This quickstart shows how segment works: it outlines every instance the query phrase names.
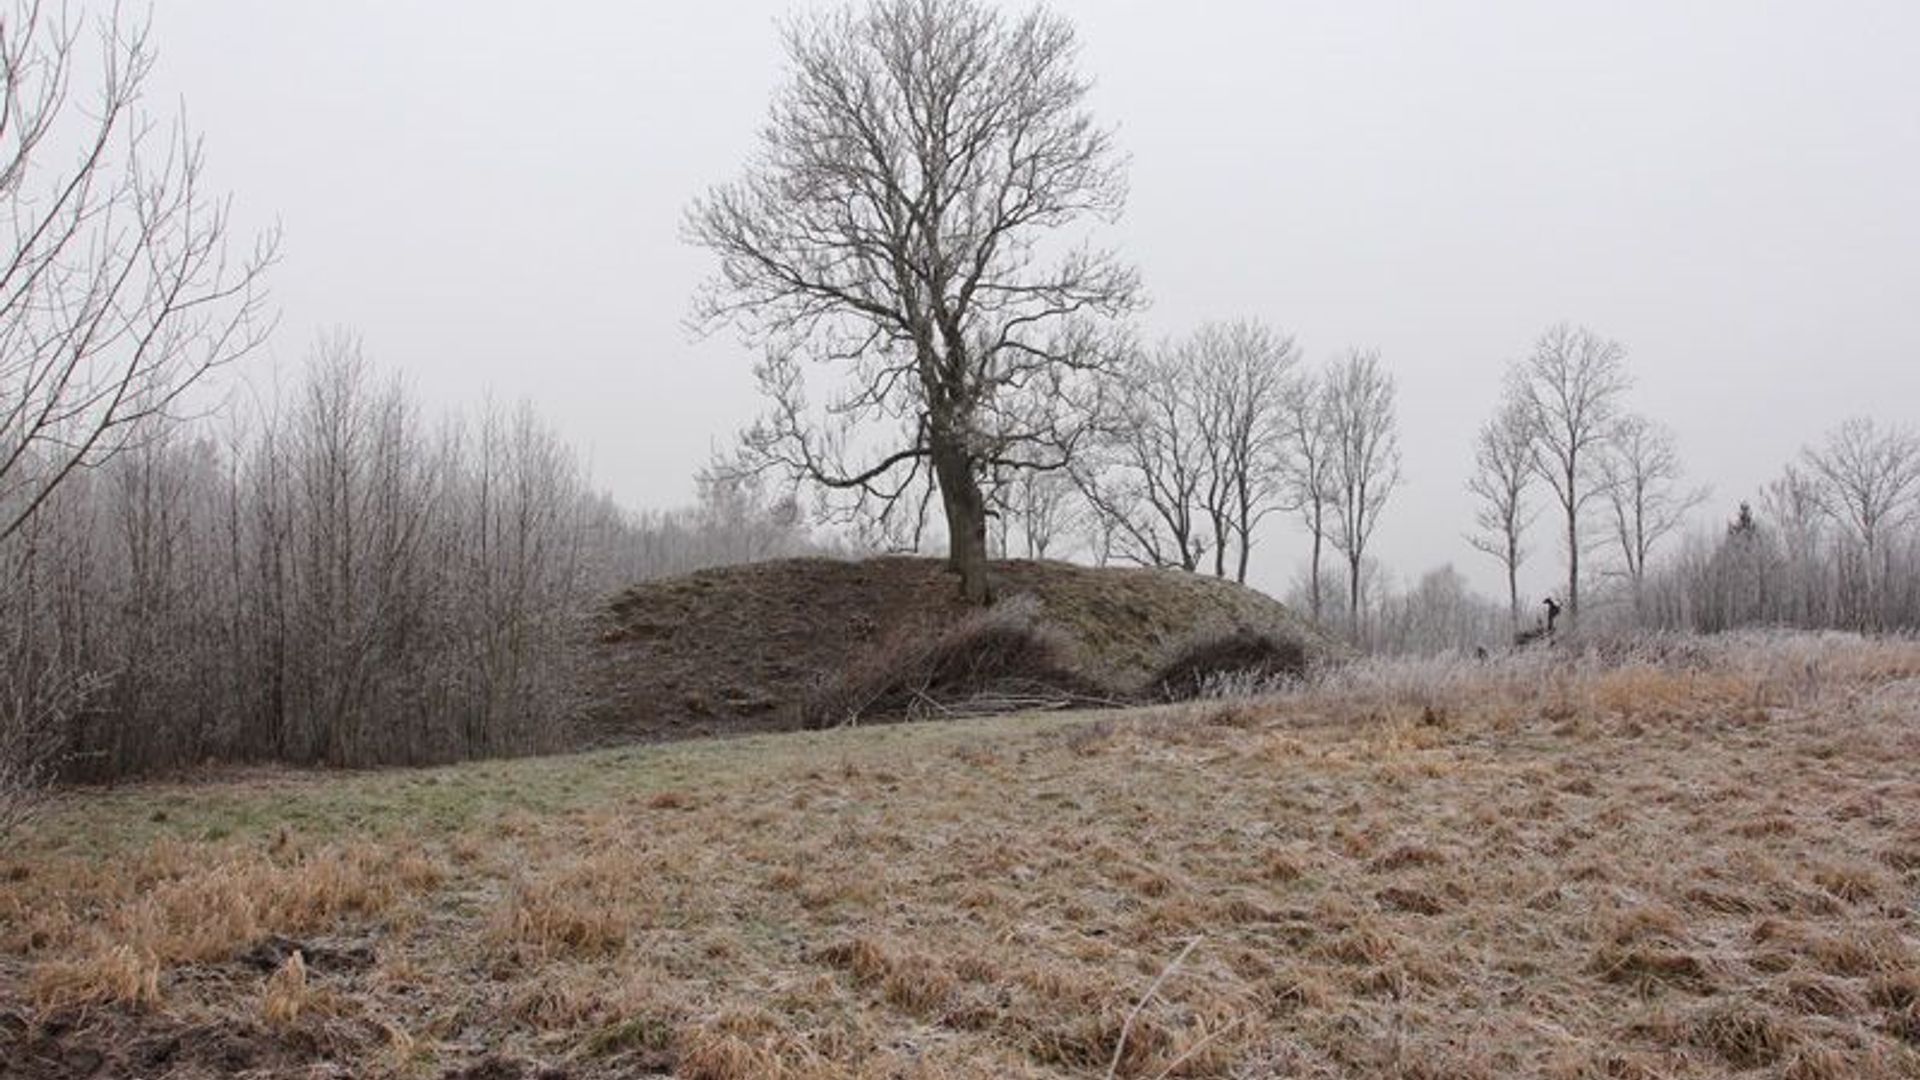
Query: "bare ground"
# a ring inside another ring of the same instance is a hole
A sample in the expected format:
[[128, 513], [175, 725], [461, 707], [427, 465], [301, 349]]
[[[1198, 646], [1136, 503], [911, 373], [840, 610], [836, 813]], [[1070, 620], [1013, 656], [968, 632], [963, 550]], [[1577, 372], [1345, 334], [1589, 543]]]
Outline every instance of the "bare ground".
[[439, 770], [334, 776], [253, 773], [210, 784], [75, 794], [0, 863], [0, 1076], [837, 1077], [1295, 1076], [1300, 1077], [1891, 1077], [1920, 1074], [1920, 645], [1838, 638], [1687, 642], [1607, 663], [1532, 655], [1492, 664], [1361, 665], [1285, 697], [1130, 713], [946, 723], [699, 742]]

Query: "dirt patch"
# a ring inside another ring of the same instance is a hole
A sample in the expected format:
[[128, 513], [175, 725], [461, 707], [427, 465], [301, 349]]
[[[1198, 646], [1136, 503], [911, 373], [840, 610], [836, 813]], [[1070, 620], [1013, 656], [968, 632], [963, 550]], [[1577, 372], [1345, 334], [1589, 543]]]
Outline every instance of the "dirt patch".
[[[230, 1017], [217, 1022], [190, 1022], [158, 1011], [113, 1009], [62, 1012], [34, 1021], [23, 1012], [0, 1012], [0, 1075], [10, 1080], [116, 1080], [131, 1077], [201, 1080], [245, 1076], [263, 1080], [298, 1077], [302, 1080], [342, 1080], [367, 1075], [366, 1064], [391, 1049], [388, 1034], [371, 1025], [339, 1022], [280, 1029]], [[510, 1055], [486, 1054], [467, 1064], [448, 1065], [426, 1075], [448, 1080], [569, 1080], [573, 1075], [567, 1068]], [[667, 1070], [653, 1067], [658, 1061], [638, 1058], [621, 1063], [626, 1075], [654, 1075]]]
[[[927, 651], [979, 613], [959, 601], [952, 577], [938, 559], [891, 557], [856, 561], [796, 559], [717, 569], [635, 586], [612, 598], [598, 617], [586, 675], [587, 701], [575, 743], [592, 745], [803, 727], [809, 712], [794, 703], [817, 700], [907, 653]], [[991, 568], [997, 596], [1031, 605], [1033, 630], [1061, 647], [1022, 662], [1061, 668], [1052, 685], [1108, 700], [1144, 696], [1164, 668], [1199, 642], [1255, 640], [1281, 644], [1310, 661], [1346, 655], [1343, 646], [1279, 602], [1231, 582], [1179, 571], [1084, 567], [1045, 561], [1005, 561]]]
[[295, 953], [301, 954], [303, 965], [316, 973], [342, 973], [362, 971], [373, 966], [376, 961], [374, 950], [364, 943], [344, 943], [319, 940], [303, 940], [277, 935], [269, 935], [250, 946], [235, 958], [238, 963], [263, 973], [270, 973], [281, 969]]
[[[272, 1032], [259, 1025], [230, 1019], [215, 1023], [191, 1023], [150, 1011], [94, 1010], [62, 1012], [35, 1022], [18, 1013], [0, 1021], [0, 1075], [21, 1080], [89, 1080], [141, 1076], [163, 1076], [173, 1080], [197, 1080], [239, 1075], [272, 1076], [278, 1075], [329, 1076], [326, 1066], [339, 1059], [334, 1053], [352, 1048], [324, 1046], [320, 1040], [299, 1032]], [[343, 1067], [335, 1075], [350, 1075]]]

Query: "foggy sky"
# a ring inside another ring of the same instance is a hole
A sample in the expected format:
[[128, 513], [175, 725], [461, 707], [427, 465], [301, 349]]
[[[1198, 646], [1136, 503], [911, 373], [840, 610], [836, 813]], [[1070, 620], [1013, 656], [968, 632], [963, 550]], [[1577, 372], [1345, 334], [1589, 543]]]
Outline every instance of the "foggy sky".
[[[1379, 557], [1403, 579], [1450, 561], [1492, 594], [1502, 590], [1496, 564], [1467, 548], [1469, 440], [1497, 397], [1502, 372], [1550, 322], [1582, 322], [1628, 346], [1635, 407], [1675, 427], [1692, 478], [1715, 488], [1699, 521], [1722, 520], [1803, 445], [1851, 413], [1920, 421], [1920, 3], [1877, 3], [1195, 3], [1070, 1], [1052, 5], [1077, 23], [1095, 111], [1131, 157], [1129, 210], [1108, 239], [1141, 270], [1152, 305], [1140, 322], [1146, 337], [1183, 332], [1205, 318], [1256, 317], [1293, 333], [1316, 363], [1349, 346], [1377, 347], [1397, 378], [1407, 483], [1389, 505], [1376, 542]], [[323, 329], [352, 328], [382, 369], [400, 369], [436, 405], [526, 397], [591, 457], [595, 481], [632, 506], [689, 500], [692, 472], [758, 410], [745, 349], [727, 337], [695, 342], [684, 327], [691, 293], [713, 262], [678, 239], [690, 199], [741, 171], [782, 70], [774, 23], [789, 4], [194, 1], [155, 11], [157, 105], [179, 100], [206, 144], [210, 185], [231, 193], [242, 226], [282, 225], [282, 260], [268, 279], [283, 321], [255, 372], [298, 363]], [[1253, 583], [1283, 591], [1303, 548], [1292, 525], [1268, 530]], [[1543, 520], [1524, 576], [1535, 597], [1558, 576], [1560, 558]]]

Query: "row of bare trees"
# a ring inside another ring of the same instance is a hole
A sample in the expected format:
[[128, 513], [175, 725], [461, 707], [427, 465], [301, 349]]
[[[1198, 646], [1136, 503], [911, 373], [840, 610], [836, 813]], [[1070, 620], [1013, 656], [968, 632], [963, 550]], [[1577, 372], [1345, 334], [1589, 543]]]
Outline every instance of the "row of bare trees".
[[57, 761], [68, 775], [111, 777], [223, 758], [355, 765], [428, 762], [538, 750], [563, 743], [576, 698], [576, 666], [594, 597], [628, 580], [807, 549], [795, 513], [737, 485], [709, 484], [697, 509], [634, 517], [588, 489], [575, 455], [526, 408], [488, 408], [474, 421], [428, 418], [397, 381], [379, 378], [348, 336], [323, 343], [298, 388], [216, 424], [156, 424], [107, 463], [72, 474], [0, 547], [0, 637], [7, 651], [0, 673], [15, 714], [40, 721], [9, 760], [20, 768]]
[[[1180, 569], [1245, 582], [1253, 551], [1268, 521], [1294, 515], [1311, 539], [1311, 580], [1318, 582], [1329, 549], [1345, 563], [1343, 610], [1356, 636], [1368, 549], [1389, 498], [1401, 480], [1393, 379], [1372, 351], [1350, 350], [1322, 368], [1308, 368], [1294, 339], [1253, 320], [1206, 324], [1187, 336], [1127, 354], [1106, 383], [1087, 436], [1059, 471], [1021, 473], [988, 488], [1006, 552], [1021, 539], [1030, 558], [1057, 553], [1083, 554], [1097, 561]], [[1308, 601], [1316, 618], [1326, 613], [1326, 598], [1317, 586]]]
[[1920, 434], [1859, 416], [1843, 422], [1799, 455], [1718, 533], [1691, 535], [1675, 556], [1648, 574], [1641, 621], [1654, 626], [1712, 631], [1755, 624], [1876, 631], [1920, 629]]
[[[1485, 597], [1452, 563], [1436, 567], [1405, 583], [1371, 557], [1362, 566], [1362, 610], [1356, 620], [1343, 576], [1346, 571], [1325, 574], [1323, 619], [1330, 625], [1351, 627], [1357, 623], [1361, 629], [1353, 643], [1371, 654], [1397, 655], [1470, 654], [1482, 648], [1499, 644], [1509, 631], [1510, 624], [1505, 604]], [[1312, 581], [1303, 570], [1284, 592], [1285, 602], [1303, 611], [1310, 603]]]
[[[944, 517], [947, 555], [969, 600], [988, 599], [988, 544], [1037, 556], [1070, 550], [1063, 536], [1085, 536], [1093, 556], [1243, 577], [1259, 522], [1276, 513], [1299, 513], [1312, 545], [1305, 601], [1317, 616], [1331, 608], [1320, 565], [1329, 547], [1345, 561], [1346, 622], [1361, 638], [1368, 543], [1398, 476], [1390, 381], [1370, 354], [1351, 353], [1330, 371], [1300, 378], [1291, 341], [1253, 325], [1210, 327], [1151, 351], [1128, 347], [1122, 325], [1140, 303], [1137, 275], [1092, 240], [1124, 208], [1124, 158], [1089, 110], [1071, 23], [1043, 10], [1014, 15], [976, 0], [872, 0], [795, 19], [784, 27], [789, 76], [774, 96], [756, 156], [738, 179], [715, 187], [689, 209], [686, 236], [717, 256], [716, 272], [695, 300], [695, 318], [712, 330], [731, 326], [764, 354], [758, 375], [771, 405], [728, 466], [735, 475], [772, 475], [825, 492], [831, 517], [860, 526], [864, 540], [918, 549], [935, 508]], [[1686, 484], [1670, 431], [1628, 410], [1623, 346], [1582, 327], [1550, 328], [1511, 373], [1503, 402], [1476, 444], [1474, 544], [1505, 567], [1510, 625], [1521, 621], [1519, 582], [1535, 515], [1553, 511], [1570, 622], [1589, 604], [1595, 558], [1643, 611], [1658, 552], [1704, 495]], [[1877, 540], [1856, 558], [1879, 567], [1888, 556]]]
[[1681, 536], [1688, 517], [1708, 496], [1705, 487], [1689, 486], [1671, 430], [1626, 408], [1630, 382], [1623, 346], [1588, 329], [1561, 324], [1549, 329], [1510, 371], [1502, 404], [1476, 435], [1474, 469], [1467, 486], [1477, 506], [1470, 544], [1499, 561], [1506, 575], [1510, 619], [1516, 629], [1522, 617], [1518, 572], [1529, 554], [1525, 534], [1543, 510], [1554, 510], [1566, 575], [1563, 595], [1568, 617], [1578, 620], [1588, 587], [1582, 568], [1598, 557], [1612, 624], [1714, 629], [1760, 623], [1875, 630], [1920, 626], [1915, 570], [1920, 570], [1920, 439], [1910, 429], [1885, 427], [1868, 418], [1849, 419], [1808, 449], [1719, 535], [1692, 535], [1666, 559], [1658, 557], [1658, 546]]
[[1292, 339], [1255, 322], [1206, 325], [1187, 337], [1132, 354], [1107, 387], [1111, 402], [1085, 452], [1069, 464], [1069, 476], [1086, 504], [1097, 558], [1203, 571], [1244, 581], [1257, 526], [1282, 506], [1285, 495], [1285, 424], [1297, 386], [1299, 351]]

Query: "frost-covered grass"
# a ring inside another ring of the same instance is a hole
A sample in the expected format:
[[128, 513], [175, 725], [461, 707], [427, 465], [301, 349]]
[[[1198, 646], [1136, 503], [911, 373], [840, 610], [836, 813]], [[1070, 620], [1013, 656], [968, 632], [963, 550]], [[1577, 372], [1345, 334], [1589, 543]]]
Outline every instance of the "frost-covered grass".
[[[263, 1075], [304, 1075], [323, 1058], [356, 1075], [437, 1076], [480, 1065], [491, 1075], [620, 1076], [665, 1069], [688, 1077], [1199, 1076], [1400, 1077], [1887, 1077], [1920, 1075], [1920, 644], [1834, 635], [1767, 634], [1591, 643], [1498, 657], [1356, 662], [1267, 694], [1123, 713], [1014, 717], [709, 742], [417, 772], [246, 775], [229, 781], [69, 796], [0, 862], [0, 1062], [105, 1058], [107, 1072], [139, 1072], [163, 1044], [174, 1076], [223, 1075], [240, 1040]], [[220, 1031], [225, 1057], [193, 1049], [208, 1030]]]

